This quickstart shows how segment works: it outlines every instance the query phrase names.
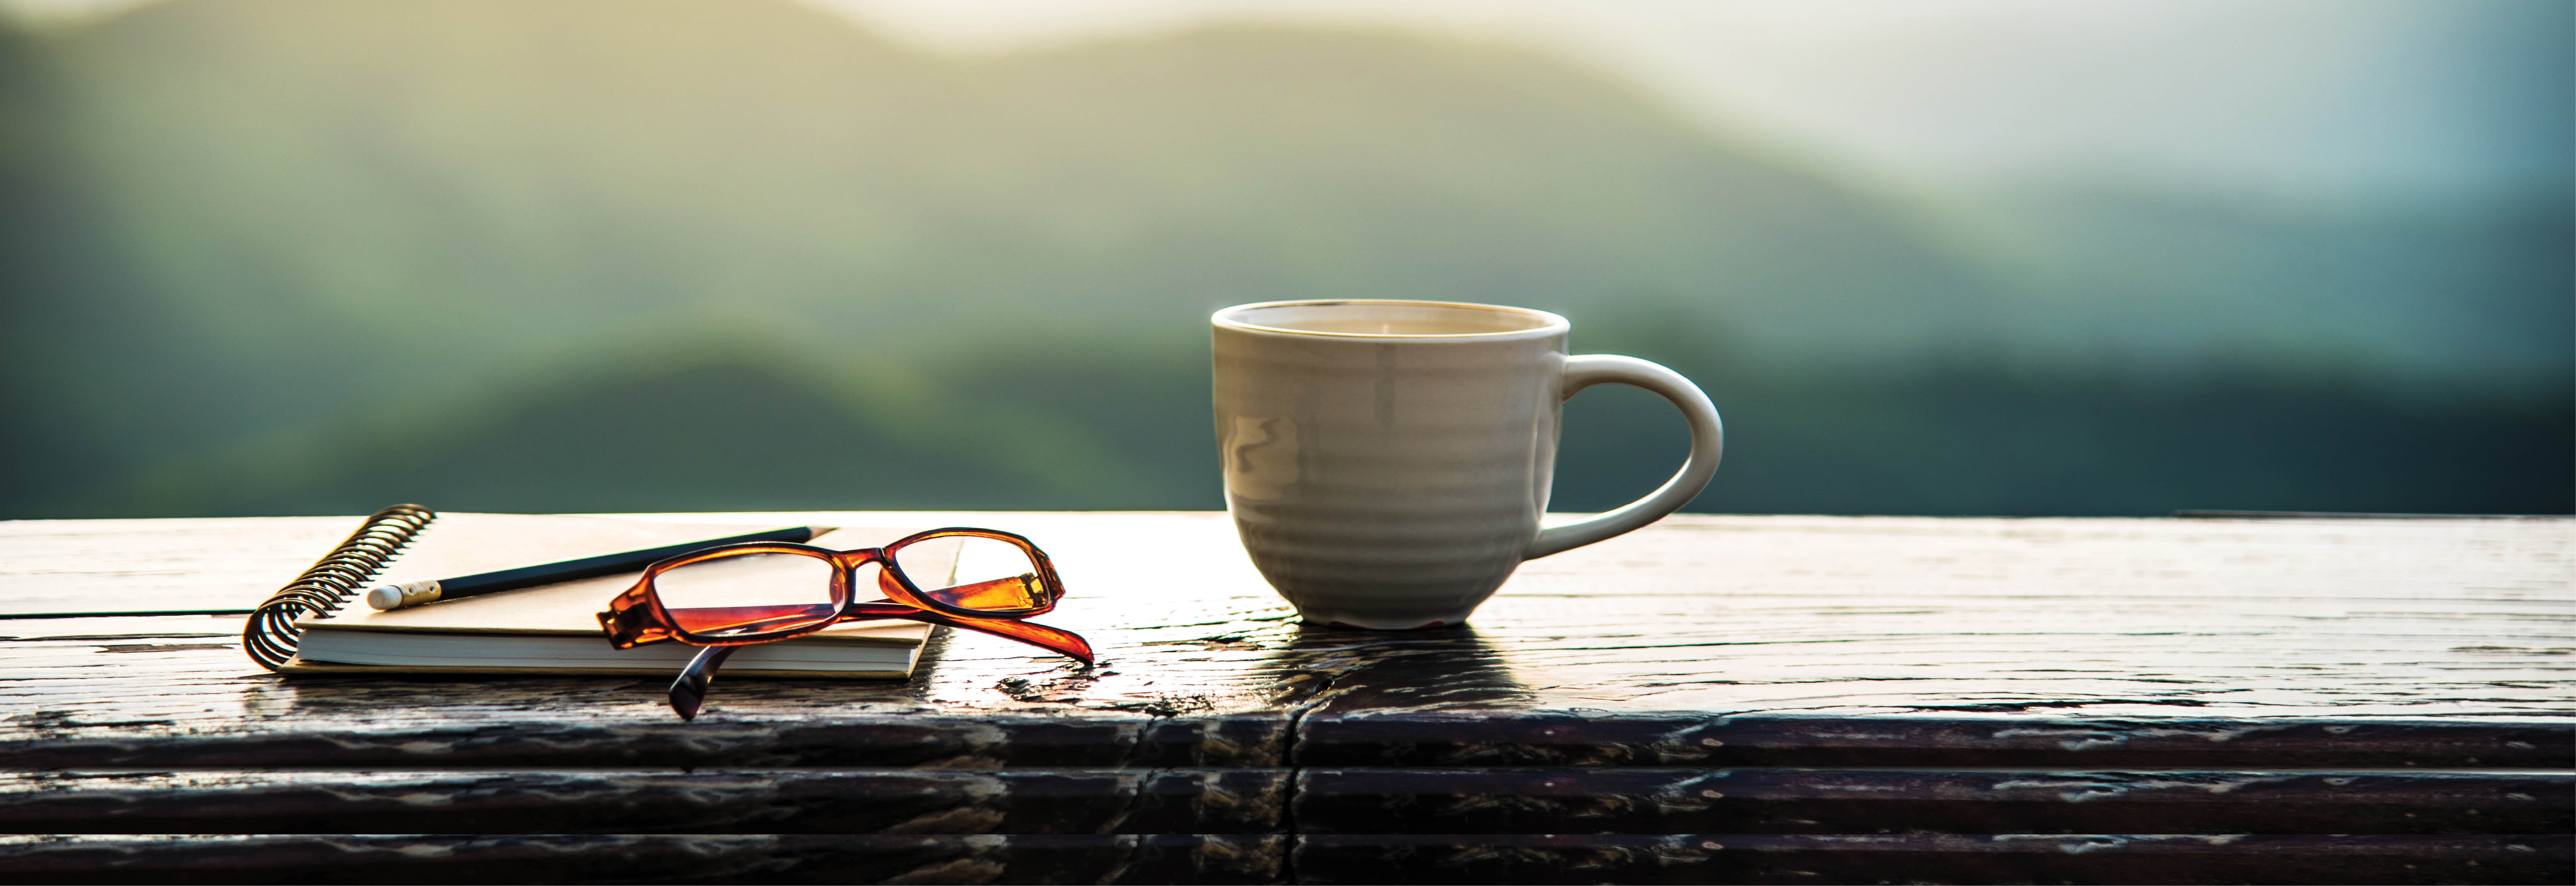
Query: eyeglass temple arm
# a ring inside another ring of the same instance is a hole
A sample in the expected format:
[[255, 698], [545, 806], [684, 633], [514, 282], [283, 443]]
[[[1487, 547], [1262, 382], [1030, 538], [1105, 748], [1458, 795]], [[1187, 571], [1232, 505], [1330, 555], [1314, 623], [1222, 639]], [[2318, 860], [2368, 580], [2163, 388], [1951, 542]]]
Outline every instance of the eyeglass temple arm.
[[897, 618], [947, 626], [989, 634], [1036, 646], [1074, 659], [1086, 665], [1094, 663], [1094, 653], [1087, 641], [1072, 632], [1026, 621], [1006, 619], [971, 619], [890, 603], [854, 603], [840, 621], [853, 621]]
[[685, 721], [693, 721], [707, 695], [716, 670], [740, 646], [709, 646], [702, 649], [683, 670], [668, 689], [669, 704]]
[[[896, 604], [856, 604], [839, 620], [844, 622], [896, 618], [926, 622], [985, 633], [1037, 646], [1072, 658], [1086, 665], [1094, 663], [1094, 654], [1086, 640], [1071, 632], [1031, 622], [999, 619], [967, 619]], [[693, 721], [709, 692], [715, 673], [732, 653], [744, 646], [707, 646], [698, 653], [668, 688], [670, 707], [685, 720]]]

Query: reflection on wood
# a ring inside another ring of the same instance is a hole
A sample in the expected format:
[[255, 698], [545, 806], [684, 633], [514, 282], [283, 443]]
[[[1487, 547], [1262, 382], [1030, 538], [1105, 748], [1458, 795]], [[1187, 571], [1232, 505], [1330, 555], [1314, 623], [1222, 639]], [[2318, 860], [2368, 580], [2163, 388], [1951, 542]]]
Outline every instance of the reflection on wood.
[[1699, 835], [1320, 835], [1301, 838], [1290, 863], [1303, 883], [1354, 883], [1909, 883], [2565, 883], [2576, 870], [2564, 836], [2212, 835], [1837, 835], [1703, 834]]
[[344, 835], [306, 836], [0, 837], [0, 855], [16, 881], [60, 883], [188, 882], [193, 883], [341, 882], [449, 884], [612, 881], [902, 883], [1267, 883], [1279, 880], [1287, 839], [1273, 835], [750, 835], [740, 836], [544, 835], [485, 837]]
[[1305, 833], [2101, 833], [2564, 833], [2576, 825], [2576, 773], [2328, 771], [2192, 772], [1594, 769], [1387, 770], [1383, 769], [1308, 769], [1298, 774], [1292, 818]]
[[[511, 695], [463, 681], [447, 685], [419, 682], [343, 687], [332, 703], [354, 708], [337, 715], [251, 717], [231, 728], [192, 730], [179, 718], [92, 723], [41, 711], [18, 715], [0, 735], [0, 763], [14, 769], [179, 767], [285, 767], [416, 768], [531, 766], [592, 767], [758, 767], [872, 765], [974, 769], [1010, 767], [1277, 767], [1284, 759], [1285, 717], [1250, 715], [1181, 719], [1131, 715], [1074, 718], [1015, 712], [992, 715], [909, 716], [867, 712], [750, 724], [677, 722], [665, 708], [634, 712], [644, 722], [617, 722], [599, 715], [564, 719], [459, 717], [474, 702], [508, 701]], [[512, 686], [524, 698], [577, 699], [598, 689], [563, 683]], [[363, 708], [369, 699], [404, 706], [444, 697], [460, 704], [427, 712], [393, 709], [373, 717]]]
[[485, 833], [606, 832], [721, 833], [763, 832], [933, 834], [1024, 833], [1278, 833], [1284, 773], [1258, 770], [1021, 770], [986, 772], [928, 770], [588, 771], [298, 772], [21, 773], [0, 781], [0, 831], [90, 833], [212, 832], [299, 833], [394, 832], [419, 828], [428, 809], [445, 830]]
[[1445, 711], [1306, 716], [1300, 723], [1296, 762], [1309, 766], [1673, 766], [2196, 767], [2561, 767], [2576, 756], [2576, 730], [2565, 723], [2535, 720], [2110, 718], [1958, 717], [1702, 716]]

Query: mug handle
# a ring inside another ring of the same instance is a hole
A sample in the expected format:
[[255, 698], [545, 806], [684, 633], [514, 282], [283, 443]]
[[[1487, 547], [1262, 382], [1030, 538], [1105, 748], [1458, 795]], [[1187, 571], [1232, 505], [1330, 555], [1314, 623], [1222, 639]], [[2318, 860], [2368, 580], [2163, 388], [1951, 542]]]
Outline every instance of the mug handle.
[[1677, 473], [1651, 494], [1627, 505], [1578, 522], [1542, 530], [1523, 553], [1524, 559], [1535, 559], [1604, 540], [1638, 529], [1675, 511], [1700, 493], [1713, 477], [1723, 452], [1723, 430], [1719, 413], [1705, 394], [1684, 376], [1659, 364], [1632, 357], [1609, 355], [1586, 355], [1566, 357], [1559, 396], [1569, 399], [1584, 388], [1603, 383], [1626, 384], [1656, 393], [1677, 406], [1688, 422], [1692, 440], [1689, 457]]

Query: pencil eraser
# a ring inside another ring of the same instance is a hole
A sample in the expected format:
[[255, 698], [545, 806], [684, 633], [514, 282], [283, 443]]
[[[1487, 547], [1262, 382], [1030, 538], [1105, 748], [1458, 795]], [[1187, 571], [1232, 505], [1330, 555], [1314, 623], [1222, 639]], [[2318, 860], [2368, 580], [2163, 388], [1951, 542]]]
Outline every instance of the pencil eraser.
[[390, 611], [400, 607], [402, 603], [403, 594], [400, 588], [392, 586], [380, 586], [370, 590], [364, 600], [371, 608], [381, 611]]

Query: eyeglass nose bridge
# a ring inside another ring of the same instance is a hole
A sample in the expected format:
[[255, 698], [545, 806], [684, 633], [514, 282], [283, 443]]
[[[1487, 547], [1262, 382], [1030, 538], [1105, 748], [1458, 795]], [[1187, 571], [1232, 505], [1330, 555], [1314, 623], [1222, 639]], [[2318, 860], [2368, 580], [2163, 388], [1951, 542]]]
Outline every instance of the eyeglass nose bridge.
[[839, 568], [847, 572], [853, 572], [858, 568], [871, 563], [877, 563], [888, 569], [897, 568], [892, 558], [886, 554], [883, 547], [834, 552], [828, 558]]
[[[861, 600], [859, 570], [872, 563], [880, 567], [880, 572], [876, 585], [880, 593], [887, 593], [889, 588], [901, 588], [904, 582], [891, 580], [892, 576], [902, 575], [899, 564], [883, 547], [876, 547], [837, 552], [830, 557], [836, 569], [840, 570], [840, 580], [850, 593], [849, 599], [842, 601], [844, 611]], [[889, 595], [896, 599], [911, 604], [907, 597]]]

